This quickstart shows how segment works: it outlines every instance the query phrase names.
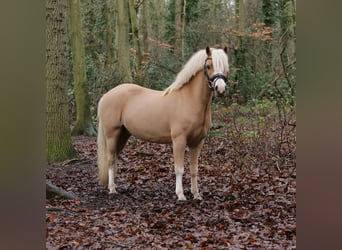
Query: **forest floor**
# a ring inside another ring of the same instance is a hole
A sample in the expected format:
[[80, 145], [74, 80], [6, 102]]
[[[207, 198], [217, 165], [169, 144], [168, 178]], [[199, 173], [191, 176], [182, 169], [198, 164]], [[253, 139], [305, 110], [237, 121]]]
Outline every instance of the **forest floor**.
[[178, 202], [175, 192], [175, 177], [172, 162], [172, 147], [144, 142], [131, 138], [120, 155], [118, 163], [117, 195], [108, 195], [108, 190], [98, 185], [96, 158], [96, 137], [73, 137], [73, 143], [81, 158], [49, 166], [46, 172], [47, 181], [77, 195], [79, 200], [65, 200], [54, 197], [46, 200], [46, 249], [214, 249], [296, 249], [296, 200], [295, 127], [278, 121], [276, 112], [267, 112], [261, 107], [252, 111], [234, 108], [215, 111], [211, 132], [204, 145], [199, 161], [199, 187], [203, 201], [193, 201], [190, 189], [189, 163], [187, 159], [183, 181], [184, 190], [187, 201]]

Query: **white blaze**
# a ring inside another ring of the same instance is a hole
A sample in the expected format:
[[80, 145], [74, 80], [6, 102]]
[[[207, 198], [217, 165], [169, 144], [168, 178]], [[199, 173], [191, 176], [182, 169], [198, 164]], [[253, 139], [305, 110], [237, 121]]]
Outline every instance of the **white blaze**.
[[218, 93], [219, 94], [223, 94], [225, 92], [226, 88], [226, 84], [223, 79], [217, 79], [215, 82], [215, 88]]

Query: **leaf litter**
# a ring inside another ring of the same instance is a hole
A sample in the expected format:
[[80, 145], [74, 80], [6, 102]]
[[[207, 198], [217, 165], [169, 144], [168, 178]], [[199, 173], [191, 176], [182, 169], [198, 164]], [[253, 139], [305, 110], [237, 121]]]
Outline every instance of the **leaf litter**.
[[[187, 159], [183, 181], [184, 190], [187, 201], [178, 202], [175, 192], [175, 179], [172, 161], [172, 146], [148, 143], [131, 138], [120, 155], [118, 163], [117, 189], [119, 193], [115, 195], [109, 195], [107, 189], [98, 185], [96, 158], [96, 138], [83, 136], [73, 137], [73, 143], [80, 155], [79, 160], [49, 166], [46, 172], [47, 180], [60, 187], [77, 195], [81, 200], [64, 200], [53, 198], [46, 200], [46, 249], [139, 249], [143, 248], [162, 249], [202, 249], [229, 248], [296, 249], [296, 174], [290, 166], [295, 166], [295, 141], [288, 143], [279, 158], [277, 145], [259, 148], [261, 141], [239, 141], [237, 137], [230, 136], [220, 137], [209, 135], [204, 145], [199, 161], [199, 186], [203, 201], [193, 201], [190, 189], [189, 163]], [[220, 128], [225, 134], [229, 128]], [[267, 139], [272, 140], [269, 134]]]

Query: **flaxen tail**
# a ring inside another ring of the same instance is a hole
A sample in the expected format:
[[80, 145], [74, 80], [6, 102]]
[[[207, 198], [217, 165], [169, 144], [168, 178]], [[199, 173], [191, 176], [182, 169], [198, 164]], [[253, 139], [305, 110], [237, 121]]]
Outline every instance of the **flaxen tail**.
[[106, 142], [102, 125], [101, 119], [99, 118], [98, 132], [97, 139], [97, 153], [98, 157], [97, 161], [99, 172], [99, 181], [100, 185], [107, 186], [108, 184], [108, 166], [106, 154]]

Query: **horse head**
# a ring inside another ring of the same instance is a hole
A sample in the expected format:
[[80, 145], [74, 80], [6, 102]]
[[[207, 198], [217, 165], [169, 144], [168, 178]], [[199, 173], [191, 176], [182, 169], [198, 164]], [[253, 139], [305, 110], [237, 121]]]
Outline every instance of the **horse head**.
[[227, 47], [225, 47], [223, 51], [221, 50], [214, 50], [213, 56], [210, 47], [206, 47], [206, 51], [207, 57], [204, 64], [204, 73], [207, 80], [209, 88], [215, 92], [219, 96], [223, 96], [227, 88], [228, 80], [228, 64]]

